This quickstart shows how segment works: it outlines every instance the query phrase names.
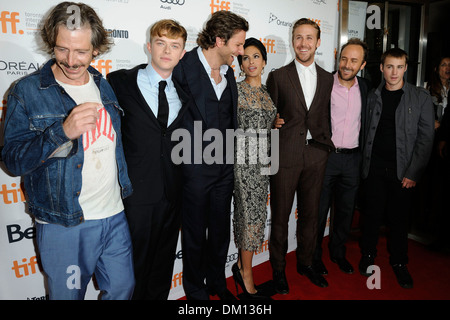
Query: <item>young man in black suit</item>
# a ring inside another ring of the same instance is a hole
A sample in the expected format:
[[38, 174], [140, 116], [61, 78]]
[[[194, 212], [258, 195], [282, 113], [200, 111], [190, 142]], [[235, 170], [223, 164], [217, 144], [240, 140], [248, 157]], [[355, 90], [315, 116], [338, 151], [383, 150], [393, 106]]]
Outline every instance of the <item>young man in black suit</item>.
[[[133, 299], [167, 299], [170, 291], [175, 253], [181, 221], [181, 196], [182, 178], [180, 166], [175, 165], [171, 159], [171, 152], [175, 143], [171, 141], [172, 132], [179, 127], [187, 105], [188, 97], [172, 78], [172, 71], [184, 54], [187, 35], [186, 29], [173, 20], [162, 20], [155, 23], [150, 30], [150, 42], [146, 45], [151, 57], [151, 63], [140, 65], [130, 70], [119, 70], [109, 74], [108, 79], [116, 94], [120, 105], [125, 110], [122, 124], [124, 151], [134, 192], [124, 204], [132, 238], [136, 284]], [[166, 95], [168, 106], [162, 99], [163, 91]], [[163, 82], [167, 83], [165, 87], [160, 87]]]

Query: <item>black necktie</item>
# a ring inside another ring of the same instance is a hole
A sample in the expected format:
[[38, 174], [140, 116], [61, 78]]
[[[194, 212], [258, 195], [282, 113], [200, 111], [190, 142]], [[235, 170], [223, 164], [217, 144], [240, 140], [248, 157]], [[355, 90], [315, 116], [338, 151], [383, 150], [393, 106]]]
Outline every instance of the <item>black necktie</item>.
[[159, 82], [158, 107], [158, 114], [157, 118], [162, 128], [166, 128], [167, 126], [168, 117], [169, 111], [169, 107], [166, 95], [164, 90], [167, 84], [167, 82], [163, 80]]

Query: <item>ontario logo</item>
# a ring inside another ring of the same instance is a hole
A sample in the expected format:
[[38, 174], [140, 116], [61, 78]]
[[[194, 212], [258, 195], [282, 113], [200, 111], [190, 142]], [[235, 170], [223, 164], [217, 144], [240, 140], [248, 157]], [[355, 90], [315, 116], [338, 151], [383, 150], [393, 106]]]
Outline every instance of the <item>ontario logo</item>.
[[276, 24], [281, 26], [290, 27], [292, 26], [292, 23], [290, 22], [284, 21], [280, 19], [275, 15], [272, 13], [270, 13], [269, 18], [269, 24], [275, 21]]

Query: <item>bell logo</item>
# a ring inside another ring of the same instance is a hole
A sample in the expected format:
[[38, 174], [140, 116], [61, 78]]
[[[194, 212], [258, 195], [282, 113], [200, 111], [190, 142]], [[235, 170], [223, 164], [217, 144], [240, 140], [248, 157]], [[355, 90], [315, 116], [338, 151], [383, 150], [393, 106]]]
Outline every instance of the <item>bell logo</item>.
[[104, 76], [108, 75], [112, 67], [111, 65], [112, 61], [113, 60], [105, 60], [99, 59], [101, 60], [92, 60], [91, 65], [93, 67], [99, 72], [103, 74]]
[[8, 29], [8, 24], [10, 25], [12, 34], [17, 34], [17, 32], [22, 35], [25, 32], [22, 30], [17, 30], [17, 23], [21, 21], [17, 18], [20, 14], [17, 12], [2, 11], [0, 14], [0, 18], [1, 28], [2, 33], [8, 33], [9, 27]]
[[221, 11], [224, 10], [229, 11], [230, 9], [230, 2], [228, 1], [215, 0], [211, 0], [210, 6], [211, 8], [211, 14], [212, 14], [217, 11]]

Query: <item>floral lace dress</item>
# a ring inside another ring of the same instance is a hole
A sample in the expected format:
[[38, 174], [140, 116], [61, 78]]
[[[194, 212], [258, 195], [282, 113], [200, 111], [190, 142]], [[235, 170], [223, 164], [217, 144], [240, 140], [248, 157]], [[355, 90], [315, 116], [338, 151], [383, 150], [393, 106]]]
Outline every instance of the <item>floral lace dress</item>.
[[237, 84], [238, 90], [238, 127], [243, 130], [244, 135], [238, 135], [235, 145], [234, 186], [234, 216], [233, 220], [234, 240], [237, 248], [249, 251], [255, 251], [259, 249], [264, 239], [264, 233], [267, 214], [267, 203], [269, 179], [269, 175], [263, 175], [261, 169], [269, 167], [267, 162], [270, 152], [270, 133], [276, 114], [276, 109], [265, 86], [254, 88], [244, 81]]

